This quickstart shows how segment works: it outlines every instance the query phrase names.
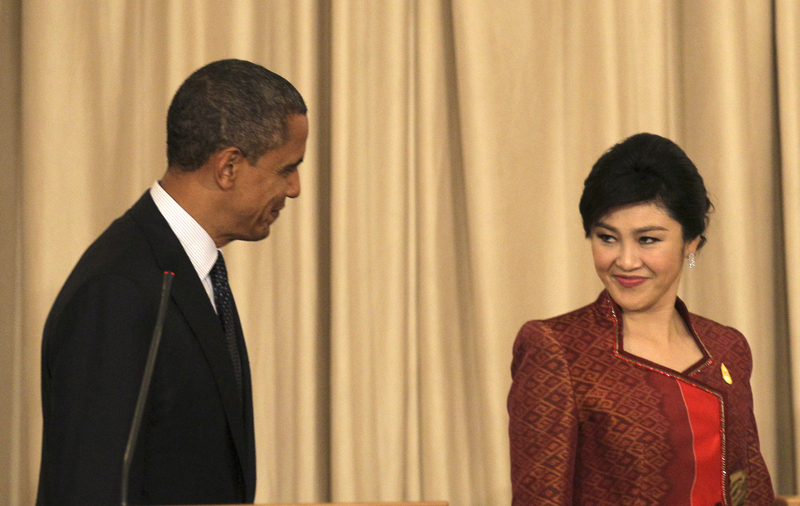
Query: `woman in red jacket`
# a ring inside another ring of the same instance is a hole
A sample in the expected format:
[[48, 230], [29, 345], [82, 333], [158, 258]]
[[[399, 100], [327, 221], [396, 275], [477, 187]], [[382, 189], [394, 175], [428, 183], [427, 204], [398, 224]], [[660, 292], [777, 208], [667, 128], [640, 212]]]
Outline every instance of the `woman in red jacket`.
[[596, 163], [585, 182], [580, 208], [586, 236], [590, 239], [596, 270], [606, 288], [594, 303], [556, 318], [525, 323], [516, 338], [512, 368], [513, 382], [508, 399], [513, 505], [662, 505], [667, 506], [772, 505], [774, 497], [768, 472], [760, 452], [749, 383], [752, 365], [749, 346], [740, 332], [689, 312], [677, 293], [684, 262], [693, 268], [695, 256], [703, 243], [711, 205], [700, 174], [681, 148], [669, 140], [653, 134], [638, 134], [612, 147]]

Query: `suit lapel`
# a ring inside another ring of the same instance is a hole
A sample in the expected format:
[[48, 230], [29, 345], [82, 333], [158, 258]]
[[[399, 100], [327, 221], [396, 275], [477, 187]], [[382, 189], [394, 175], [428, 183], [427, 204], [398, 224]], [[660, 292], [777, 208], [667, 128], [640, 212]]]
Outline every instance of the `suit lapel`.
[[152, 200], [148, 190], [130, 210], [133, 219], [138, 223], [149, 242], [155, 257], [161, 269], [175, 273], [171, 296], [189, 324], [201, 347], [212, 371], [222, 401], [233, 439], [245, 478], [249, 483], [248, 455], [252, 452], [246, 439], [244, 413], [238, 392], [233, 367], [227, 347], [221, 323], [194, 268], [180, 243]]
[[[242, 385], [243, 393], [245, 433], [254, 434], [253, 400], [251, 375], [248, 356], [240, 321], [234, 298], [233, 303], [234, 318], [237, 323], [237, 339], [242, 366]], [[246, 458], [248, 465], [244, 467], [246, 487], [246, 502], [253, 502], [255, 497], [256, 475], [256, 463], [255, 446], [254, 442], [248, 445], [247, 450]]]

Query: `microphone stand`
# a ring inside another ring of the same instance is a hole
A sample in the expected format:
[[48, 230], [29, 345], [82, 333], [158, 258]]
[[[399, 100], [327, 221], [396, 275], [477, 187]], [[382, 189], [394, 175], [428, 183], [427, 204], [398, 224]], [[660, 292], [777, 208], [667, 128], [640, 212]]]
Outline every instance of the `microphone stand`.
[[161, 296], [157, 318], [152, 337], [147, 360], [141, 384], [137, 402], [124, 456], [121, 483], [121, 506], [127, 506], [127, 501], [130, 469], [135, 448], [142, 421], [145, 406], [162, 332], [173, 279], [175, 273], [165, 271], [163, 274]]

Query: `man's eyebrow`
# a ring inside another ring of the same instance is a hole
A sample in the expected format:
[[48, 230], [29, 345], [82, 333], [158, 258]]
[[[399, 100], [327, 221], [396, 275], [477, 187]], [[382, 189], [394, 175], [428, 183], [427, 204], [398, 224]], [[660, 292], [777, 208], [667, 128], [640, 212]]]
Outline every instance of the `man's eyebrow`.
[[285, 166], [281, 169], [281, 172], [293, 172], [304, 160], [304, 158], [300, 158], [297, 162], [292, 163]]

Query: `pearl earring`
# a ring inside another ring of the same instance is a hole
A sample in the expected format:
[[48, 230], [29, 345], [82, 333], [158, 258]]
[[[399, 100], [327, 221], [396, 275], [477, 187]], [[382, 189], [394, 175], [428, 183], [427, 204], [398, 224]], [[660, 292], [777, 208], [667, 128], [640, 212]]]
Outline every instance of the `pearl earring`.
[[694, 253], [690, 253], [688, 256], [688, 264], [690, 269], [692, 269], [694, 268], [696, 264], [695, 261], [695, 257]]

